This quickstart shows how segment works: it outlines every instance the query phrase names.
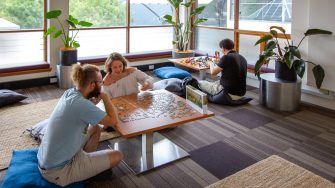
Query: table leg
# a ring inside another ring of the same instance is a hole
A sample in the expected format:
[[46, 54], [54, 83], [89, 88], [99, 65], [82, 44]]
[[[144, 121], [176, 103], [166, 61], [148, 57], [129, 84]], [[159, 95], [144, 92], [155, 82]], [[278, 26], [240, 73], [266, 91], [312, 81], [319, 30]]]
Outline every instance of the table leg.
[[117, 142], [112, 142], [112, 148], [121, 151], [124, 155], [123, 162], [128, 169], [135, 174], [139, 174], [158, 167], [188, 156], [190, 155], [184, 150], [159, 133], [153, 132], [155, 133], [147, 133], [140, 136], [131, 138]]
[[145, 133], [147, 134], [142, 134], [142, 153], [143, 167], [149, 169], [153, 168], [154, 164], [153, 163], [153, 133]]
[[199, 70], [199, 74], [200, 80], [206, 80], [206, 70]]

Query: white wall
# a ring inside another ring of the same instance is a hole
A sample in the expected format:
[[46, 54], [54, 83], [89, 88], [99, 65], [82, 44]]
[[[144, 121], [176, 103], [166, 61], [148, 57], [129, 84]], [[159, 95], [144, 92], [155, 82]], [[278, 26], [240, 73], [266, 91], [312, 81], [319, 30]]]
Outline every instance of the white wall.
[[[335, 50], [335, 24], [334, 24], [335, 13], [334, 9], [335, 5], [335, 0], [292, 0], [292, 37], [294, 44], [298, 43], [307, 29], [318, 28], [328, 30], [334, 33], [332, 36], [324, 35], [311, 36], [303, 41], [302, 45], [299, 48], [304, 58], [313, 62], [320, 64], [324, 67], [326, 76], [322, 86], [322, 88], [333, 91], [335, 91], [335, 87], [334, 83], [335, 79]], [[302, 93], [302, 101], [335, 110], [335, 100], [332, 92], [330, 92], [330, 96], [317, 96], [319, 92], [312, 91], [313, 94]], [[307, 91], [314, 90], [307, 85], [314, 85], [315, 81], [311, 72], [306, 72], [305, 76], [303, 79], [303, 86]]]

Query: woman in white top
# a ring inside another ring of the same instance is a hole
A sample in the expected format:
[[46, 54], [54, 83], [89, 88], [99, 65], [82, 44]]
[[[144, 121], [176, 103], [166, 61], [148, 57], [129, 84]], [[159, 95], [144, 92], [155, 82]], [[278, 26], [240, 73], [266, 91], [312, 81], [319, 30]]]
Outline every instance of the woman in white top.
[[[110, 98], [113, 98], [140, 92], [140, 90], [144, 91], [152, 88], [153, 78], [149, 76], [143, 72], [135, 68], [127, 68], [127, 61], [120, 53], [114, 52], [108, 57], [105, 63], [105, 70], [107, 73], [103, 80], [104, 81], [103, 85], [102, 90], [109, 95]], [[140, 88], [139, 86], [140, 83]]]

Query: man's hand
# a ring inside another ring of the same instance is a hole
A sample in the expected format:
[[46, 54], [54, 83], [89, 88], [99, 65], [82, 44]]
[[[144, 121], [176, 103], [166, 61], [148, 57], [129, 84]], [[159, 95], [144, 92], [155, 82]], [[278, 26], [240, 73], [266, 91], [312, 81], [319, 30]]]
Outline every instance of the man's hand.
[[110, 100], [109, 97], [106, 93], [102, 92], [101, 92], [99, 96], [99, 99], [100, 97], [103, 101], [107, 100]]

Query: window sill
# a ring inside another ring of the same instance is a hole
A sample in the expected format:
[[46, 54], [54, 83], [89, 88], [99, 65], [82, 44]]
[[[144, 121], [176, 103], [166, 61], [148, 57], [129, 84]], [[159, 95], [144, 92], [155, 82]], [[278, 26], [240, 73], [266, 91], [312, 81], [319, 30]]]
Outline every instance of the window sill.
[[[276, 71], [273, 69], [265, 67], [261, 67], [261, 72], [264, 73], [273, 73]], [[254, 73], [255, 67], [255, 65], [248, 64], [247, 66], [248, 72], [250, 72]]]
[[[136, 53], [122, 54], [131, 64], [131, 62], [140, 61], [156, 59], [165, 58], [170, 58], [172, 57], [172, 53], [169, 49], [168, 51], [155, 51], [143, 53]], [[93, 56], [95, 57], [79, 58], [78, 57], [78, 62], [80, 62], [82, 64], [95, 64], [100, 65], [104, 64], [108, 56]]]
[[28, 74], [42, 72], [50, 72], [51, 70], [50, 64], [45, 62], [36, 62], [31, 64], [17, 65], [11, 67], [7, 67], [1, 68], [0, 66], [0, 77], [9, 76], [14, 76], [24, 74]]

